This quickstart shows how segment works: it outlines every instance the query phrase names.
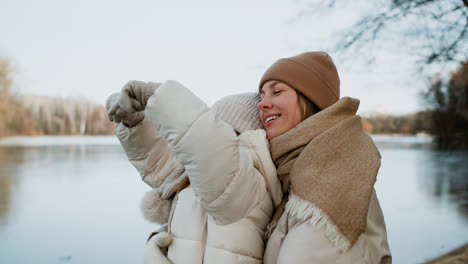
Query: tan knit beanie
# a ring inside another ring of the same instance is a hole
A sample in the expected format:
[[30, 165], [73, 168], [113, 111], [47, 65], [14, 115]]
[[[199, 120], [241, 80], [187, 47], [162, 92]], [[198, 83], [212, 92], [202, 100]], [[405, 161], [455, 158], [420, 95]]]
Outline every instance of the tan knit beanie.
[[277, 80], [285, 83], [297, 90], [310, 100], [321, 109], [324, 109], [338, 101], [340, 94], [340, 82], [337, 70], [330, 56], [324, 52], [307, 52], [288, 58], [283, 58], [275, 62], [264, 74], [260, 82], [259, 90], [265, 82], [272, 80]]
[[227, 96], [222, 98], [216, 102], [214, 104], [211, 108], [222, 120], [232, 126], [237, 132], [242, 133], [249, 130], [253, 130], [263, 128], [259, 115], [259, 110], [258, 105], [260, 101], [260, 97], [258, 93], [244, 93]]

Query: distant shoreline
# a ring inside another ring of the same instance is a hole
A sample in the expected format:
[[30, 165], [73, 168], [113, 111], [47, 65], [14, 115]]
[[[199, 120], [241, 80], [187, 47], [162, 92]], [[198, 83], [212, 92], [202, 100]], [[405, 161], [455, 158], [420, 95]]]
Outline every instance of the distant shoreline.
[[[41, 134], [23, 135], [25, 134], [12, 135], [0, 136], [0, 140], [7, 138], [11, 138], [22, 137], [26, 138], [37, 137], [99, 137], [114, 136], [113, 132], [110, 134], [103, 134], [99, 135], [87, 134], [65, 134], [61, 135], [55, 134]], [[432, 137], [432, 135], [424, 133], [413, 134], [397, 133], [376, 133], [372, 134], [368, 134], [371, 136], [386, 136], [405, 137]]]
[[[39, 146], [62, 145], [109, 145], [120, 144], [116, 136], [112, 134], [108, 135], [33, 135], [29, 136], [23, 135], [10, 136], [0, 137], [0, 146]], [[409, 135], [397, 134], [370, 134], [376, 144], [409, 145], [424, 145], [432, 143], [432, 137], [428, 136]]]
[[45, 135], [43, 136], [12, 136], [4, 137], [0, 138], [0, 146], [6, 146], [4, 147], [13, 146], [55, 146], [78, 145], [119, 145], [119, 141], [115, 135], [103, 135], [99, 136], [91, 135], [63, 135], [59, 136], [55, 135]]

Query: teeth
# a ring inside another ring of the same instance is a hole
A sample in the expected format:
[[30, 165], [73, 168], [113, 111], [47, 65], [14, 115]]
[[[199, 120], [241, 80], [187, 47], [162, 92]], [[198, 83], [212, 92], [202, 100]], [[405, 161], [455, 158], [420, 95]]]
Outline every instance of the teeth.
[[275, 119], [279, 118], [279, 115], [273, 115], [275, 116], [271, 116], [266, 119], [265, 122], [268, 122]]

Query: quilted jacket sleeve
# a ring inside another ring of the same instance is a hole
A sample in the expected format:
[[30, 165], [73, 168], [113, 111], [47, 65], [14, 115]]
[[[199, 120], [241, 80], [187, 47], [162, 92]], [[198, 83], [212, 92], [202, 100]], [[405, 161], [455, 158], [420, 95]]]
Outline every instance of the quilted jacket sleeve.
[[143, 181], [153, 188], [159, 187], [170, 174], [176, 169], [179, 164], [175, 157], [170, 150], [166, 141], [150, 123], [148, 120], [145, 119], [134, 127], [129, 128], [120, 123], [115, 125], [115, 133], [127, 155], [129, 160], [141, 175]]
[[258, 189], [261, 182], [261, 177], [255, 169], [248, 152], [239, 147], [239, 140], [232, 127], [215, 117], [214, 113], [201, 100], [182, 85], [174, 81], [167, 81], [159, 87], [148, 101], [146, 112], [147, 118], [168, 142], [169, 146], [178, 160], [182, 163], [189, 178], [196, 197], [202, 205], [212, 216], [218, 224], [230, 224], [247, 215], [260, 199]]

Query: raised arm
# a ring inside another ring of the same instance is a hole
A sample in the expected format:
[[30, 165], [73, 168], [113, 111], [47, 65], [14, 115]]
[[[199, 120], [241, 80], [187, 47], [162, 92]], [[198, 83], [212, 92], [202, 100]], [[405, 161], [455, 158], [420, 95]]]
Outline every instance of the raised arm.
[[259, 173], [255, 169], [251, 155], [239, 147], [239, 141], [233, 128], [216, 117], [214, 113], [200, 99], [179, 83], [174, 81], [167, 81], [158, 88], [148, 100], [145, 113], [147, 118], [167, 141], [171, 150], [184, 167], [192, 185], [192, 189], [202, 205], [213, 217], [218, 224], [229, 224], [247, 215], [260, 199], [258, 189], [260, 184], [264, 184]]
[[140, 174], [143, 181], [153, 188], [159, 187], [177, 168], [179, 164], [175, 157], [170, 150], [166, 141], [151, 124], [148, 120], [144, 119], [134, 127], [127, 127], [121, 123], [115, 125], [115, 133], [127, 155], [128, 159]]
[[122, 146], [126, 153], [129, 160], [141, 175], [143, 181], [153, 188], [157, 188], [175, 171], [179, 164], [170, 150], [165, 140], [151, 124], [146, 120], [143, 112], [138, 112], [134, 110], [130, 111], [124, 111], [119, 106], [119, 102], [121, 98], [121, 93], [115, 93], [108, 97], [106, 101], [106, 109], [110, 121], [116, 122], [114, 131]]

